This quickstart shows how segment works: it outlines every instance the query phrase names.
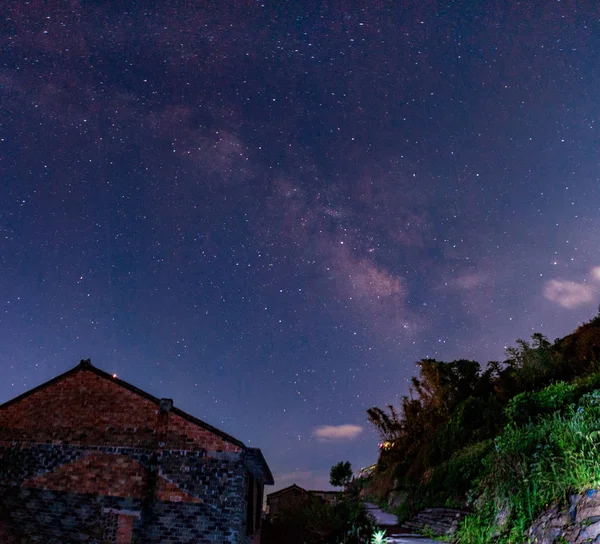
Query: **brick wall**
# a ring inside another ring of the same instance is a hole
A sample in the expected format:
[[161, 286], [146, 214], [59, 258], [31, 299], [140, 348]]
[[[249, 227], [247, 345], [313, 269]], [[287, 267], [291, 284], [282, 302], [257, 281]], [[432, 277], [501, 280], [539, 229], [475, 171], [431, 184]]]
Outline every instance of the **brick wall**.
[[106, 498], [99, 496], [25, 488], [12, 487], [8, 488], [0, 485], [0, 516], [6, 529], [14, 540], [20, 544], [44, 543], [53, 544], [65, 544], [85, 542], [103, 544], [110, 535], [110, 524], [113, 518], [103, 510], [107, 508], [129, 511], [141, 508], [139, 501], [113, 497]]
[[[208, 457], [202, 452], [164, 450], [157, 453], [146, 450], [127, 448], [107, 448], [91, 450], [81, 446], [61, 445], [4, 445], [0, 449], [0, 519], [21, 534], [24, 542], [66, 543], [71, 542], [104, 542], [111, 526], [114, 543], [131, 529], [133, 540], [147, 544], [170, 543], [236, 543], [244, 541], [246, 472], [241, 454], [226, 452]], [[137, 513], [139, 518], [117, 520], [116, 529], [114, 515], [119, 512]], [[155, 475], [152, 501], [148, 501], [146, 492], [153, 470]]]
[[101, 376], [90, 370], [82, 369], [0, 410], [0, 426], [3, 430], [3, 440], [58, 443], [63, 442], [75, 445], [108, 445], [152, 448], [160, 441], [166, 449], [201, 449], [209, 451], [241, 451], [240, 447], [207, 430], [175, 413], [162, 414], [164, 422], [159, 426], [159, 408], [156, 403]]
[[217, 544], [257, 542], [245, 530], [248, 472], [247, 451], [238, 444], [190, 420], [166, 403], [162, 411], [158, 403], [90, 370], [82, 368], [0, 409], [0, 542], [60, 544], [82, 542], [103, 544], [107, 542], [157, 544], [194, 543]]

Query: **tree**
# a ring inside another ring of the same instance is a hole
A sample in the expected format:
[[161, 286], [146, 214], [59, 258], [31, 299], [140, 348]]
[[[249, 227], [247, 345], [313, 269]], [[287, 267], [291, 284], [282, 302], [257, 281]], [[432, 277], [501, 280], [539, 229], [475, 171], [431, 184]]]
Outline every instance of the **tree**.
[[376, 407], [371, 408], [367, 410], [369, 422], [375, 426], [383, 441], [392, 442], [398, 438], [403, 430], [401, 418], [396, 409], [391, 405], [389, 405], [389, 414], [383, 409]]
[[507, 363], [512, 366], [515, 378], [519, 386], [522, 390], [538, 387], [552, 379], [558, 372], [557, 364], [552, 360], [552, 345], [542, 333], [533, 333], [531, 343], [521, 339], [516, 340], [517, 347], [509, 347], [505, 350], [509, 358]]
[[347, 486], [351, 482], [352, 478], [352, 472], [351, 463], [348, 461], [344, 462], [340, 462], [332, 467], [330, 473], [330, 484], [334, 486]]
[[423, 359], [417, 363], [419, 370], [419, 377], [413, 377], [411, 381], [411, 389], [424, 406], [427, 406], [437, 411], [442, 417], [446, 417], [459, 403], [465, 400], [476, 392], [481, 380], [480, 365], [475, 361], [461, 359], [450, 362], [443, 362], [432, 359]]

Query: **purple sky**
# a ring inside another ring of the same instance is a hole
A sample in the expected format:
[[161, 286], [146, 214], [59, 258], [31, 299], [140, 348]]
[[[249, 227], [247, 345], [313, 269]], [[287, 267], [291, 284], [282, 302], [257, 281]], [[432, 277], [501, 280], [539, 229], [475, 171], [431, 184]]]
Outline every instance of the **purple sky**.
[[600, 10], [595, 4], [570, 1], [536, 3], [410, 2], [167, 2], [145, 10], [141, 2], [125, 11], [107, 2], [33, 2], [1, 5], [0, 96], [0, 403], [74, 366], [82, 358], [159, 397], [172, 397], [177, 406], [262, 450], [275, 475], [277, 489], [292, 483], [326, 489], [330, 465], [348, 459], [356, 470], [377, 460], [377, 436], [368, 426], [365, 409], [399, 401], [420, 358], [502, 360], [505, 346], [538, 330], [554, 340], [595, 315], [600, 301]]

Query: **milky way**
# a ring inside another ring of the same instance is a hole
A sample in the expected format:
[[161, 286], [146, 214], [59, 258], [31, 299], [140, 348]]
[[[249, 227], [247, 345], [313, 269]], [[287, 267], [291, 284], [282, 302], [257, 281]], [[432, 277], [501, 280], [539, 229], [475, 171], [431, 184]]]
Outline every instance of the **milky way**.
[[95, 365], [159, 397], [173, 397], [177, 406], [264, 451], [279, 488], [292, 483], [327, 488], [329, 467], [340, 460], [350, 460], [356, 470], [377, 460], [377, 438], [366, 422], [365, 408], [398, 402], [420, 358], [500, 360], [507, 345], [538, 330], [553, 340], [595, 315], [600, 297], [600, 10], [569, 1], [539, 3], [403, 2], [354, 4], [233, 2], [225, 3], [172, 2], [150, 10], [113, 8], [97, 2], [48, 3], [4, 2], [0, 58], [0, 264], [1, 308], [0, 403], [90, 358]]

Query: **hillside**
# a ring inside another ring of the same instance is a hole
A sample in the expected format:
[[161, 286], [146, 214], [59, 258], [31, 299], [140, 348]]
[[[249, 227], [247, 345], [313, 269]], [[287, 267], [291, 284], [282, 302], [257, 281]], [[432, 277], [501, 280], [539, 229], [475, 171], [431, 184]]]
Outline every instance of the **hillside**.
[[524, 542], [534, 520], [553, 504], [559, 510], [569, 497], [600, 487], [600, 406], [600, 319], [600, 314], [563, 338], [551, 342], [538, 332], [529, 341], [517, 340], [515, 346], [508, 349], [506, 361], [487, 363], [483, 369], [478, 362], [465, 360], [443, 362], [429, 359], [418, 362], [418, 375], [412, 379], [410, 395], [403, 397], [399, 407], [375, 408], [368, 409], [369, 419], [380, 432], [383, 444], [375, 472], [363, 492], [397, 513], [402, 522], [427, 507], [465, 508], [473, 512], [463, 522], [454, 538], [458, 542]]

